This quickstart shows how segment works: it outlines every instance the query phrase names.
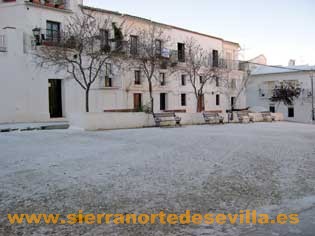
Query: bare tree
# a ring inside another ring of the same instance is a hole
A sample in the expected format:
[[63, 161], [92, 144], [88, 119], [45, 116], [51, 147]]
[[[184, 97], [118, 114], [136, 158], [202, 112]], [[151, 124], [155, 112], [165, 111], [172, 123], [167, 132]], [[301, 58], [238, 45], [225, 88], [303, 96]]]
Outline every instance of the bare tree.
[[204, 105], [203, 97], [205, 92], [205, 88], [207, 84], [211, 84], [217, 77], [219, 72], [217, 68], [212, 66], [211, 54], [200, 46], [194, 38], [191, 38], [185, 41], [185, 53], [186, 51], [185, 60], [185, 66], [181, 67], [181, 71], [186, 74], [191, 85], [196, 99], [196, 111], [199, 113]]
[[[250, 73], [251, 73], [248, 62], [242, 62], [235, 60], [229, 60], [223, 59], [222, 68], [220, 71], [220, 85], [219, 92], [224, 94], [228, 102], [229, 110], [231, 113], [231, 118], [233, 121], [233, 111], [236, 110], [236, 105], [249, 84], [251, 78]], [[242, 73], [240, 76], [240, 72]], [[243, 109], [245, 108], [240, 108]]]
[[[37, 47], [34, 53], [37, 59], [38, 66], [53, 66], [58, 71], [66, 71], [79, 85], [85, 92], [85, 106], [86, 112], [89, 112], [89, 98], [90, 90], [93, 84], [105, 68], [106, 63], [111, 63], [117, 66], [120, 62], [124, 45], [123, 34], [121, 30], [124, 23], [118, 26], [114, 23], [110, 17], [104, 18], [101, 21], [92, 15], [82, 12], [82, 14], [71, 17], [67, 23], [60, 32], [55, 31], [51, 33], [51, 38], [43, 41], [38, 38], [37, 45], [42, 45]], [[114, 38], [109, 39], [109, 32], [114, 32]]]
[[[150, 99], [150, 109], [152, 113], [154, 110], [154, 103], [153, 92], [154, 80], [158, 80], [159, 77], [157, 72], [168, 67], [169, 61], [168, 59], [169, 55], [163, 55], [163, 50], [165, 50], [170, 40], [170, 37], [166, 35], [163, 28], [153, 22], [148, 24], [145, 28], [137, 29], [133, 32], [134, 36], [131, 36], [130, 41], [130, 51], [131, 63], [133, 67], [135, 67], [144, 72], [145, 77], [148, 82], [148, 86]], [[167, 51], [166, 54], [170, 54]]]

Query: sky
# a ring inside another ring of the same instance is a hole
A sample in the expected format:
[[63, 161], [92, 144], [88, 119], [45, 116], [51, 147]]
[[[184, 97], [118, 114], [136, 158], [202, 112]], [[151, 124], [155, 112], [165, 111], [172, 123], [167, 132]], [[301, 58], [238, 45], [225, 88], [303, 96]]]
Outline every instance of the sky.
[[315, 0], [205, 0], [160, 0], [156, 1], [142, 0], [84, 0], [84, 4], [87, 5], [130, 14], [146, 18], [163, 23], [169, 24], [204, 33], [223, 38], [229, 41], [237, 42], [242, 46], [241, 59], [248, 60], [263, 53], [267, 58], [267, 63], [274, 65], [287, 65], [290, 59], [295, 59], [297, 65], [305, 65], [303, 64], [315, 65]]

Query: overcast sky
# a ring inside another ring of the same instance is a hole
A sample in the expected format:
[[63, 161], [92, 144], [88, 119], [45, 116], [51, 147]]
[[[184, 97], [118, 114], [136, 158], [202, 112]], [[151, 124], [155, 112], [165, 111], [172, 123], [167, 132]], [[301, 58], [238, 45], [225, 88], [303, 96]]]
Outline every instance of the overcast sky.
[[144, 0], [84, 0], [84, 4], [87, 5], [126, 13], [185, 28], [216, 36], [221, 37], [227, 40], [238, 42], [244, 50], [245, 59], [251, 58], [263, 53], [268, 58], [268, 64], [287, 65], [289, 59], [296, 59], [297, 64], [306, 64], [315, 65], [315, 0], [237, 0], [160, 0], [156, 1]]

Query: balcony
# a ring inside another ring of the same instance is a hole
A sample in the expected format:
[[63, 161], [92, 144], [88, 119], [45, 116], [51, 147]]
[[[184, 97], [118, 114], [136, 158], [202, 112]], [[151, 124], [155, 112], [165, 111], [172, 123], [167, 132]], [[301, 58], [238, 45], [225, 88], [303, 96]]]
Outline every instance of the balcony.
[[30, 0], [26, 2], [28, 2], [35, 5], [45, 7], [57, 9], [66, 10], [66, 0]]
[[59, 30], [45, 29], [38, 28], [34, 28], [33, 30], [34, 40], [35, 45], [38, 46], [44, 45], [45, 46], [56, 46], [60, 43], [61, 35], [61, 34]]
[[230, 70], [241, 70], [240, 66], [240, 62], [239, 60], [235, 60], [220, 58], [210, 58], [209, 61], [209, 65], [214, 68]]

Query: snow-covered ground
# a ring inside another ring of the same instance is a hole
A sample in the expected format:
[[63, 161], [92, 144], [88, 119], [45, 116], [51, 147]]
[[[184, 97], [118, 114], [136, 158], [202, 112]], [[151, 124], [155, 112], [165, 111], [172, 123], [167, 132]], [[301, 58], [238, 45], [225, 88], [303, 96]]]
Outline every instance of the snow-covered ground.
[[[302, 124], [280, 122], [276, 123], [237, 124], [210, 126], [190, 126], [179, 128], [155, 128], [96, 132], [86, 132], [73, 130], [33, 131], [4, 133], [0, 134], [0, 235], [231, 235], [314, 235], [315, 197], [315, 126]], [[295, 226], [281, 225], [265, 226], [199, 225], [177, 225], [173, 226], [153, 225], [149, 226], [133, 225], [126, 226], [108, 225], [18, 225], [10, 226], [6, 219], [6, 213], [76, 213], [80, 208], [86, 213], [157, 213], [162, 211], [182, 214], [188, 209], [196, 213], [211, 213], [215, 212], [232, 213], [240, 209], [258, 209], [276, 214], [298, 212], [302, 218], [300, 225]]]

